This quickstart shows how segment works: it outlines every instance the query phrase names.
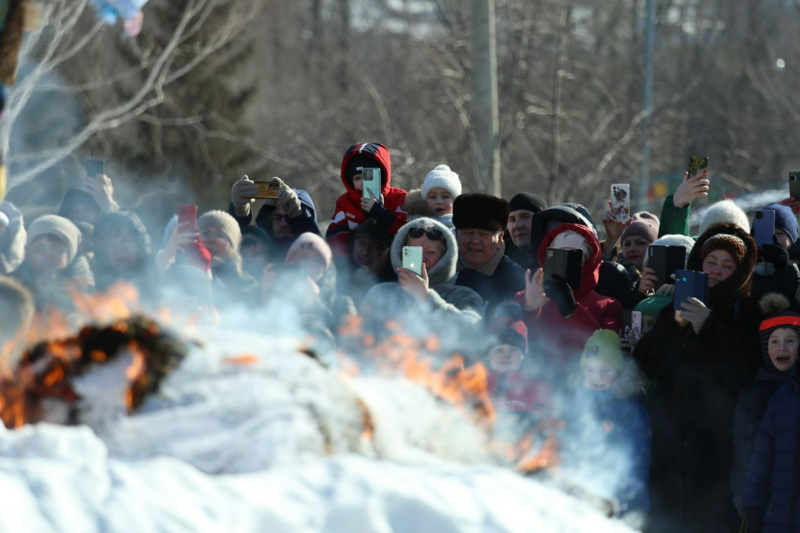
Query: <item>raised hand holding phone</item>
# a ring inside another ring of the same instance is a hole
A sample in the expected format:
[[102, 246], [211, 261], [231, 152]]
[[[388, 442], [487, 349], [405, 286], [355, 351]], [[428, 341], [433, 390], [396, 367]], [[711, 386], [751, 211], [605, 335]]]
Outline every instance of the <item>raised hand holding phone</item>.
[[426, 301], [430, 295], [429, 282], [426, 266], [422, 262], [421, 270], [421, 274], [419, 275], [412, 271], [402, 267], [398, 269], [398, 280], [403, 291], [420, 303]]
[[87, 160], [86, 167], [87, 176], [83, 183], [82, 189], [92, 196], [101, 209], [103, 213], [111, 213], [120, 209], [113, 197], [114, 189], [111, 179], [105, 175], [103, 160]]
[[606, 231], [606, 239], [603, 245], [603, 254], [606, 258], [612, 256], [619, 240], [624, 232], [633, 222], [630, 218], [625, 222], [619, 222], [613, 211], [612, 201], [608, 200], [609, 209], [602, 221]]
[[676, 208], [683, 208], [690, 204], [695, 200], [709, 196], [710, 182], [708, 179], [708, 172], [707, 168], [693, 176], [689, 176], [689, 171], [685, 173], [683, 181], [673, 196], [673, 203]]

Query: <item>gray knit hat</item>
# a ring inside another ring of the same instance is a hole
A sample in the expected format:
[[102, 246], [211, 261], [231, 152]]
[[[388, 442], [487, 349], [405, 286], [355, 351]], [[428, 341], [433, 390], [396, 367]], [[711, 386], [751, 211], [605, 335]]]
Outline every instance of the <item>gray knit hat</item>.
[[237, 251], [240, 249], [242, 238], [241, 230], [237, 221], [229, 213], [219, 210], [213, 210], [207, 212], [200, 217], [197, 222], [198, 229], [201, 231], [208, 228], [215, 228], [222, 232], [227, 237], [233, 248]]
[[62, 240], [67, 247], [68, 253], [68, 262], [71, 263], [75, 259], [82, 237], [81, 231], [75, 224], [66, 218], [55, 215], [46, 215], [35, 220], [30, 226], [27, 233], [27, 247], [40, 236], [49, 235], [54, 236]]

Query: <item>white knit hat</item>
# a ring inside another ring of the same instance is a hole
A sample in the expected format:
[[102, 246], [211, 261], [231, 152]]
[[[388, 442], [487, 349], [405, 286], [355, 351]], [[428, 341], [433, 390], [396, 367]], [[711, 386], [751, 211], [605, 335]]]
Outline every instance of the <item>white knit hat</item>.
[[35, 220], [30, 226], [27, 233], [27, 244], [28, 246], [35, 241], [38, 237], [46, 235], [54, 236], [62, 240], [67, 247], [68, 255], [68, 262], [72, 263], [76, 256], [82, 237], [81, 231], [75, 224], [66, 218], [55, 215], [46, 215]]
[[239, 251], [242, 239], [241, 230], [237, 221], [229, 213], [219, 210], [213, 210], [205, 213], [198, 219], [197, 224], [199, 230], [201, 231], [210, 227], [216, 228], [220, 231], [227, 237], [235, 251]]
[[703, 234], [712, 226], [719, 223], [731, 223], [736, 225], [748, 233], [750, 232], [750, 225], [749, 220], [745, 212], [731, 200], [723, 200], [712, 205], [707, 209], [700, 226], [699, 235]]
[[[695, 240], [688, 236], [676, 234], [671, 234], [669, 235], [665, 235], [651, 243], [648, 247], [648, 251], [650, 246], [682, 246], [685, 250], [685, 254], [684, 269], [688, 258], [688, 257], [692, 249], [695, 244]], [[643, 267], [647, 267], [647, 263], [649, 255], [649, 252], [645, 252]]]
[[462, 186], [460, 182], [458, 174], [452, 172], [449, 166], [445, 165], [439, 165], [432, 170], [426, 177], [421, 188], [422, 199], [426, 199], [429, 192], [435, 188], [440, 188], [449, 192], [454, 199], [460, 195], [462, 191]]

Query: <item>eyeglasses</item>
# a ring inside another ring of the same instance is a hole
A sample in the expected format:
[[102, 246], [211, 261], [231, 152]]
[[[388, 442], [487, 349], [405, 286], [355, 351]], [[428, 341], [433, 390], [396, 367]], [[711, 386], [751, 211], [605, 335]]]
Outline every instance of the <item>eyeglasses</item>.
[[424, 228], [419, 227], [415, 227], [410, 229], [408, 233], [409, 237], [414, 238], [419, 238], [425, 235], [430, 239], [436, 241], [441, 240], [444, 235], [440, 230], [435, 229], [426, 231]]

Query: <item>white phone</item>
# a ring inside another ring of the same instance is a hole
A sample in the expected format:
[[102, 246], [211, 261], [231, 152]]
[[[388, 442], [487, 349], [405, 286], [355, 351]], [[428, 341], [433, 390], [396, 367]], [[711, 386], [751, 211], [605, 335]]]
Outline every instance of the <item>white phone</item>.
[[417, 276], [422, 276], [422, 264], [423, 258], [422, 247], [416, 246], [405, 246], [402, 250], [402, 267], [407, 270], [414, 272]]
[[630, 184], [612, 184], [610, 197], [611, 203], [611, 211], [617, 222], [624, 223], [630, 220]]

